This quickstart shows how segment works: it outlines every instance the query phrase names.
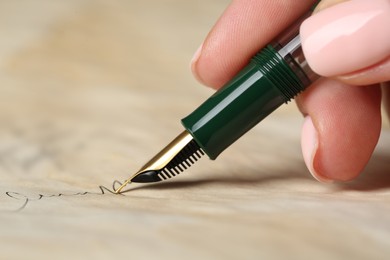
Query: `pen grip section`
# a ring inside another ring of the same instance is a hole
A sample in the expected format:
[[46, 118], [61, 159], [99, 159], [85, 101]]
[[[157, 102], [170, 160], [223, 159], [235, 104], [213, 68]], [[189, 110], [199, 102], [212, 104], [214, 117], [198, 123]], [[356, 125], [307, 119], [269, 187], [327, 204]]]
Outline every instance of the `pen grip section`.
[[293, 98], [307, 86], [309, 82], [303, 82], [286, 61], [270, 44], [254, 57], [248, 65], [242, 70], [230, 81], [202, 104], [193, 112], [182, 120], [182, 124], [193, 137], [198, 144], [211, 159], [215, 159], [219, 154], [244, 134], [281, 105]]

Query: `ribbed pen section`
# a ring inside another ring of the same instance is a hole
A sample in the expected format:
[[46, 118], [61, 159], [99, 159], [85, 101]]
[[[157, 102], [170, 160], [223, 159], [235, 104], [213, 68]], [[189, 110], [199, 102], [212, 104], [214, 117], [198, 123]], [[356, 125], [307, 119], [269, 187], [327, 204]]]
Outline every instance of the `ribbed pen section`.
[[300, 80], [286, 62], [274, 49], [270, 44], [260, 52], [253, 57], [252, 60], [257, 66], [259, 71], [270, 81], [271, 81], [276, 88], [280, 91], [285, 98], [286, 103], [292, 99], [298, 94], [304, 90], [305, 88], [304, 84]]
[[185, 170], [193, 164], [204, 155], [204, 153], [195, 140], [192, 140], [162, 169], [160, 171], [158, 174], [159, 180], [166, 180], [175, 176], [179, 174]]

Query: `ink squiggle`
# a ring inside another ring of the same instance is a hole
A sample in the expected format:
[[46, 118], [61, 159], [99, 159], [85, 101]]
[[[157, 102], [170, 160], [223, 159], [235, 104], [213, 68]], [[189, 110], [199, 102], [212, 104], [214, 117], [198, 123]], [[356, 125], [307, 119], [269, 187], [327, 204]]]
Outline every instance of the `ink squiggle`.
[[22, 201], [22, 204], [17, 208], [13, 210], [8, 211], [11, 212], [19, 212], [26, 208], [32, 201], [37, 201], [41, 200], [45, 198], [60, 197], [76, 196], [95, 195], [115, 194], [116, 186], [117, 185], [119, 186], [123, 184], [119, 181], [115, 180], [112, 185], [112, 189], [110, 189], [102, 185], [99, 185], [98, 187], [100, 191], [94, 192], [87, 191], [83, 192], [79, 192], [67, 194], [66, 193], [50, 194], [38, 194], [36, 198], [28, 197], [30, 196], [17, 192], [9, 191], [5, 192], [5, 195], [12, 199]]

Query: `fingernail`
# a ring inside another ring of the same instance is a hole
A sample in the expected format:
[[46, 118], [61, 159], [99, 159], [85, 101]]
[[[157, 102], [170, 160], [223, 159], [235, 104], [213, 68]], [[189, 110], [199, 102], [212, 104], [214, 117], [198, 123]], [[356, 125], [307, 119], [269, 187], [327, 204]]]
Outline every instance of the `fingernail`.
[[307, 116], [305, 119], [302, 130], [301, 146], [304, 159], [306, 165], [313, 177], [319, 181], [325, 183], [329, 183], [334, 182], [328, 178], [321, 175], [314, 167], [315, 163], [314, 163], [316, 155], [318, 148], [318, 134], [313, 124], [311, 117]]
[[320, 75], [327, 76], [335, 76], [349, 73], [372, 66], [386, 58], [390, 53], [390, 0], [354, 0], [341, 3], [321, 11], [307, 19], [301, 26], [300, 32], [303, 50], [306, 58], [311, 68]]
[[202, 82], [204, 82], [200, 76], [197, 70], [197, 63], [201, 54], [203, 46], [203, 42], [196, 51], [193, 56], [191, 60], [190, 65], [192, 73], [197, 80], [203, 84], [205, 84]]
[[203, 42], [198, 48], [194, 54], [191, 60], [191, 65], [197, 62], [200, 56], [202, 50], [203, 44]]

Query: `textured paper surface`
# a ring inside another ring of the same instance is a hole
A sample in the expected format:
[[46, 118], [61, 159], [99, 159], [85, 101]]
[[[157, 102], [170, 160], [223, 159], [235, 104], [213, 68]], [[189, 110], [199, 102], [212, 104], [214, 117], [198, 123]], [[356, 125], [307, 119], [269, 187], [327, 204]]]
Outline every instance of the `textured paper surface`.
[[229, 1], [99, 1], [79, 0], [65, 1], [39, 0], [34, 1], [1, 1], [0, 6], [0, 241], [1, 259], [105, 259], [109, 258], [170, 259], [387, 259], [390, 252], [390, 166], [390, 133], [385, 129], [377, 150], [365, 172], [359, 180], [346, 184], [323, 185], [312, 179], [304, 166], [299, 146], [300, 126], [303, 120], [292, 103], [267, 119], [213, 162], [205, 158], [174, 180], [156, 185], [135, 185], [122, 196], [112, 194], [112, 187], [125, 179], [181, 131], [180, 120], [211, 94], [212, 90], [199, 87], [190, 74], [188, 64], [192, 54]]

